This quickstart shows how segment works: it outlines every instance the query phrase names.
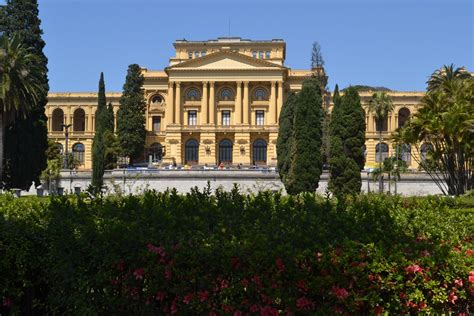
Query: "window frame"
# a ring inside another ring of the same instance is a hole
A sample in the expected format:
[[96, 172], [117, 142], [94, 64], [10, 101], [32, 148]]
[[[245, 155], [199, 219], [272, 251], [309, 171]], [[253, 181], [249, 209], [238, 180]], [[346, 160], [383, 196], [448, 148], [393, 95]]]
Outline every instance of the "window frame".
[[230, 126], [231, 124], [231, 111], [229, 110], [223, 110], [221, 111], [222, 119], [222, 126]]

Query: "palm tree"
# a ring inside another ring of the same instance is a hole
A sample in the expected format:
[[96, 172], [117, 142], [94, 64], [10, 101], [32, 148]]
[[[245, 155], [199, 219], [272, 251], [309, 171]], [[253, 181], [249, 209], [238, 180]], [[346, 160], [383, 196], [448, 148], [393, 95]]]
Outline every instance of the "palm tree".
[[[377, 129], [379, 132], [379, 150], [381, 150], [383, 124], [385, 120], [388, 116], [389, 112], [393, 111], [394, 105], [390, 96], [384, 91], [378, 91], [373, 94], [371, 99], [369, 101], [368, 107], [369, 111], [374, 113]], [[383, 188], [383, 177], [380, 177], [379, 188], [379, 192], [382, 192]], [[382, 159], [379, 159], [379, 169], [382, 169]]]
[[10, 38], [4, 33], [0, 38], [0, 180], [3, 174], [4, 140], [5, 128], [9, 123], [13, 122], [18, 115], [26, 116], [33, 105], [38, 103], [39, 98], [42, 87], [42, 77], [45, 71], [40, 65], [37, 58], [30, 50], [22, 44], [22, 39], [16, 33]]
[[428, 91], [432, 92], [436, 90], [442, 90], [446, 92], [451, 91], [453, 87], [452, 88], [453, 83], [458, 82], [459, 78], [461, 80], [470, 78], [471, 74], [462, 67], [455, 68], [454, 63], [450, 65], [445, 65], [440, 69], [437, 70], [432, 74], [427, 82], [428, 86]]

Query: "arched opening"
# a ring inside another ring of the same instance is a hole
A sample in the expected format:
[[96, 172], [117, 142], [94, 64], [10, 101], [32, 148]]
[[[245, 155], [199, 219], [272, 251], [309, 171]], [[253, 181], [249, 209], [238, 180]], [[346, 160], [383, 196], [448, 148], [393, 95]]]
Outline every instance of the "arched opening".
[[433, 148], [432, 144], [428, 143], [423, 143], [420, 149], [420, 151], [421, 157], [420, 157], [422, 162], [424, 162], [427, 158], [430, 153], [431, 151], [432, 153]]
[[185, 164], [189, 164], [194, 165], [192, 164], [197, 164], [199, 160], [199, 144], [197, 140], [193, 139], [189, 139], [185, 144]]
[[62, 131], [63, 129], [62, 125], [64, 124], [64, 113], [62, 109], [58, 108], [54, 110], [52, 114], [52, 131]]
[[191, 87], [187, 89], [185, 93], [185, 100], [192, 101], [198, 101], [201, 99], [201, 95], [199, 90], [198, 89], [194, 87]]
[[376, 145], [376, 162], [383, 162], [387, 157], [388, 159], [388, 154], [389, 148], [387, 144], [385, 143], [380, 143]]
[[232, 89], [228, 87], [225, 87], [221, 89], [219, 93], [219, 100], [224, 101], [230, 101], [235, 99], [233, 90]]
[[81, 108], [79, 108], [74, 111], [73, 127], [73, 131], [85, 131], [85, 111]]
[[82, 165], [84, 164], [85, 150], [85, 146], [81, 143], [77, 143], [73, 145], [72, 150], [73, 156], [76, 161], [78, 161], [79, 164]]
[[402, 145], [401, 146], [401, 157], [402, 161], [403, 161], [409, 166], [411, 163], [411, 146], [408, 144], [404, 144]]
[[223, 139], [219, 144], [219, 162], [226, 163], [232, 163], [232, 157], [233, 145], [231, 141], [227, 139]]
[[257, 87], [253, 92], [253, 100], [256, 101], [263, 101], [268, 100], [268, 93], [266, 89], [262, 87]]
[[403, 108], [399, 110], [398, 115], [398, 127], [400, 128], [404, 126], [408, 120], [410, 115], [410, 113], [409, 109], [405, 108]]
[[384, 132], [388, 131], [388, 116], [383, 119], [384, 120], [376, 119], [374, 116], [374, 119], [376, 123], [376, 131], [379, 132]]
[[253, 163], [256, 164], [266, 164], [267, 162], [267, 145], [266, 141], [262, 139], [257, 139], [253, 144]]
[[148, 153], [148, 157], [152, 156], [151, 157], [153, 163], [157, 163], [161, 162], [163, 155], [163, 148], [161, 144], [159, 143], [153, 143], [149, 148]]

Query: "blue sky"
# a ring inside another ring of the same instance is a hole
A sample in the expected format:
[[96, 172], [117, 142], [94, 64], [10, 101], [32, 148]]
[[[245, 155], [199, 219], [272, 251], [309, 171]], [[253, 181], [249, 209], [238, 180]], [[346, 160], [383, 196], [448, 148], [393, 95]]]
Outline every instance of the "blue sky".
[[137, 63], [150, 69], [163, 69], [174, 52], [172, 44], [175, 39], [203, 40], [229, 35], [228, 24], [230, 18], [230, 35], [253, 39], [283, 38], [287, 43], [286, 65], [295, 69], [309, 68], [312, 42], [316, 40], [321, 44], [331, 90], [337, 82], [341, 88], [351, 84], [363, 84], [388, 87], [395, 90], [424, 91], [426, 79], [437, 67], [452, 63], [474, 70], [473, 32], [474, 24], [473, 0], [467, 0], [356, 0], [290, 1], [249, 0], [229, 1], [224, 0], [176, 1], [142, 0], [40, 0], [40, 15], [46, 43], [45, 52], [49, 59], [49, 74], [51, 91], [96, 91], [100, 72], [104, 71], [107, 91], [121, 91], [128, 63]]

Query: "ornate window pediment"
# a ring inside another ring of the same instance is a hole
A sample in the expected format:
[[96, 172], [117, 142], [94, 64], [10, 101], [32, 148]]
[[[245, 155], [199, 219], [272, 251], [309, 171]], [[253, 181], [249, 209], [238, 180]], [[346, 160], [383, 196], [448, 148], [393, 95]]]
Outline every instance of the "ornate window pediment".
[[221, 89], [219, 95], [219, 100], [224, 101], [231, 101], [235, 99], [234, 93], [232, 89], [227, 87], [225, 87]]
[[201, 95], [199, 90], [197, 88], [193, 87], [189, 88], [188, 88], [185, 93], [185, 100], [190, 101], [198, 101], [201, 99]]
[[262, 87], [257, 87], [253, 92], [253, 100], [256, 101], [265, 101], [269, 99], [269, 95], [266, 89]]

